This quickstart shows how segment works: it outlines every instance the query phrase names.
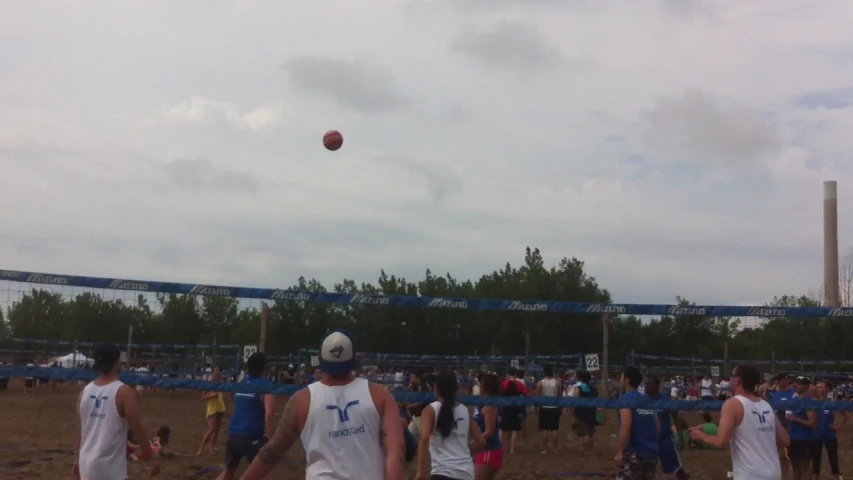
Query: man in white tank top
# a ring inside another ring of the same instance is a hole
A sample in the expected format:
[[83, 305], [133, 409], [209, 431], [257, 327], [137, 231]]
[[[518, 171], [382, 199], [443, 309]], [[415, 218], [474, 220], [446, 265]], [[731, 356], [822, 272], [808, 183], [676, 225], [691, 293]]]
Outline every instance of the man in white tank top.
[[381, 385], [373, 384], [352, 374], [358, 367], [352, 338], [347, 331], [337, 330], [325, 336], [320, 351], [320, 368], [323, 374], [321, 379], [293, 395], [287, 403], [280, 422], [271, 440], [261, 451], [241, 478], [245, 480], [259, 480], [266, 477], [284, 457], [297, 439], [301, 439], [306, 459], [306, 480], [401, 480], [403, 474], [402, 461], [404, 454], [403, 430], [395, 398]]
[[780, 422], [769, 403], [757, 396], [756, 389], [761, 381], [760, 372], [750, 365], [743, 364], [736, 367], [730, 379], [730, 384], [734, 397], [726, 401], [723, 406], [717, 435], [706, 435], [700, 427], [691, 428], [689, 432], [691, 440], [699, 441], [718, 448], [724, 448], [726, 444], [730, 444], [734, 480], [780, 480], [782, 476], [781, 464], [777, 451], [778, 446], [787, 447], [790, 443], [789, 435]]
[[[116, 345], [102, 345], [94, 353], [94, 367], [101, 375], [85, 387], [78, 398], [79, 427], [75, 440], [75, 450], [77, 454], [73, 467], [74, 478], [85, 480], [123, 480], [127, 478], [127, 430], [130, 426], [134, 441], [141, 446], [137, 456], [144, 461], [153, 458], [148, 435], [142, 423], [137, 396], [133, 389], [118, 380], [120, 361], [120, 351]], [[155, 462], [152, 469], [152, 475], [156, 475], [159, 471], [159, 464]]]
[[[544, 406], [539, 408], [538, 417], [538, 424], [541, 435], [542, 449], [541, 453], [546, 454], [548, 450], [549, 441], [556, 455], [559, 451], [559, 434], [558, 436], [561, 412], [561, 408], [557, 406]], [[558, 398], [562, 393], [557, 380], [553, 375], [553, 365], [546, 365], [543, 367], [544, 373], [544, 378], [537, 383], [536, 390], [536, 396]]]

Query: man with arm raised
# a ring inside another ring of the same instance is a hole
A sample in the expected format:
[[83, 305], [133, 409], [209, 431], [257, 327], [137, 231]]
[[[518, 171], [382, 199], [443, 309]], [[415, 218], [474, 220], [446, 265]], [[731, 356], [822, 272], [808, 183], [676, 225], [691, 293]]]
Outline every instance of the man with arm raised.
[[396, 400], [384, 387], [354, 376], [352, 372], [357, 366], [354, 344], [348, 332], [336, 329], [324, 338], [320, 352], [320, 368], [323, 374], [321, 379], [293, 395], [288, 402], [274, 435], [242, 476], [242, 480], [259, 480], [265, 478], [283, 459], [297, 439], [301, 439], [306, 458], [306, 480], [402, 480], [404, 444]]

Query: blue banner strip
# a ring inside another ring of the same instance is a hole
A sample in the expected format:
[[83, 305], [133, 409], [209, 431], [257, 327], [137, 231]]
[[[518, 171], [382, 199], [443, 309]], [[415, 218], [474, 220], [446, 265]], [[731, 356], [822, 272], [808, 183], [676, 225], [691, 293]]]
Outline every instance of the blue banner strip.
[[[643, 407], [657, 409], [682, 410], [720, 410], [724, 402], [716, 401], [693, 401], [653, 400], [649, 397], [633, 400], [596, 398], [556, 397], [490, 397], [466, 395], [460, 395], [458, 400], [466, 405], [487, 406], [548, 406], [571, 407], [592, 407], [610, 409]], [[201, 380], [177, 379], [139, 376], [129, 373], [120, 373], [120, 379], [127, 384], [167, 388], [179, 388], [206, 391], [217, 391], [233, 393], [266, 393], [280, 395], [290, 395], [305, 387], [288, 385], [209, 382]], [[28, 377], [72, 381], [78, 380], [91, 381], [97, 377], [97, 373], [90, 370], [74, 369], [57, 369], [37, 367], [0, 366], [0, 377]], [[783, 407], [788, 410], [806, 409], [815, 410], [853, 411], [853, 402], [818, 401], [812, 400], [792, 400], [773, 407]], [[403, 392], [394, 392], [394, 397], [398, 402], [413, 403], [435, 400], [435, 394]]]
[[[238, 349], [240, 346], [236, 344], [164, 344], [142, 343], [133, 343], [129, 345], [133, 348], [185, 349], [190, 348], [213, 349]], [[97, 346], [105, 342], [77, 341], [45, 339], [25, 338], [10, 337], [8, 338], [1, 338], [0, 342], [5, 341], [9, 341], [19, 343], [28, 343], [52, 345], [63, 345], [85, 347]]]
[[108, 289], [171, 294], [181, 294], [305, 302], [318, 302], [357, 306], [388, 306], [422, 308], [441, 308], [457, 310], [479, 310], [539, 313], [666, 315], [718, 316], [725, 317], [853, 317], [853, 308], [798, 307], [734, 306], [722, 306], [700, 305], [694, 306], [635, 304], [606, 304], [575, 302], [527, 301], [438, 297], [418, 297], [387, 295], [350, 294], [331, 292], [309, 292], [286, 289], [257, 288], [222, 286], [67, 275], [9, 270], [0, 270], [0, 280], [29, 283], [97, 289]]
[[[454, 355], [428, 354], [401, 354], [370, 352], [360, 352], [358, 355], [360, 360], [395, 361], [414, 360], [427, 362], [432, 361], [445, 361], [449, 360], [472, 363], [474, 362], [481, 363], [494, 363], [505, 362], [513, 360], [524, 361], [526, 357], [522, 355]], [[542, 363], [549, 363], [562, 360], [577, 362], [581, 361], [583, 354], [578, 354], [568, 355], [562, 354], [560, 355], [530, 355], [529, 359]], [[319, 350], [315, 349], [301, 349], [297, 352], [303, 356], [319, 355]]]
[[636, 359], [675, 361], [689, 362], [703, 364], [715, 363], [720, 364], [727, 362], [733, 365], [741, 363], [760, 364], [769, 364], [774, 363], [778, 365], [825, 365], [829, 366], [834, 365], [853, 365], [853, 360], [777, 360], [774, 362], [770, 360], [757, 360], [731, 359], [727, 360], [720, 358], [698, 358], [634, 354], [631, 358]]

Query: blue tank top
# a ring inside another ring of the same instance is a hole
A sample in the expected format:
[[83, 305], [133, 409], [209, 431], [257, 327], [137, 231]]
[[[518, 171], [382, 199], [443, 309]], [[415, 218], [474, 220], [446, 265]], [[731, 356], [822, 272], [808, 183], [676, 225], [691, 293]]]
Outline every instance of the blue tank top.
[[[575, 407], [575, 417], [590, 425], [596, 425], [596, 407]], [[586, 383], [580, 383], [578, 386], [580, 398], [597, 398], [598, 394], [596, 389], [590, 387], [590, 385]]]
[[834, 424], [834, 412], [830, 410], [817, 410], [817, 425], [815, 431], [814, 438], [820, 440], [828, 440], [836, 438], [836, 430], [830, 427]]
[[[789, 433], [791, 440], [813, 440], [815, 433], [815, 429], [806, 427], [796, 422], [790, 421]], [[795, 417], [805, 420], [807, 419], [807, 410], [796, 410], [792, 412]], [[802, 400], [806, 400], [811, 397], [805, 396], [799, 398]]]
[[782, 391], [774, 391], [771, 396], [771, 401], [770, 403], [777, 407], [776, 412], [782, 426], [787, 429], [790, 423], [785, 417], [785, 412], [784, 403], [789, 401], [793, 398], [794, 390], [790, 387], [788, 390]]
[[[418, 445], [418, 441], [417, 440], [407, 427], [403, 427], [405, 447], [407, 452], [413, 451], [417, 449]], [[404, 409], [401, 407], [399, 411], [401, 419], [409, 419]]]
[[[254, 393], [234, 393], [234, 412], [229, 424], [229, 435], [233, 434], [244, 435], [259, 438], [265, 436], [265, 408], [261, 396], [264, 394]], [[244, 384], [261, 385], [272, 385], [271, 381], [265, 378], [259, 377], [247, 377], [240, 383]]]
[[[671, 417], [670, 410], [657, 410], [658, 418], [660, 426], [660, 433], [661, 431], [660, 439], [661, 441], [668, 440], [672, 440], [672, 436], [664, 434], [671, 431]], [[671, 399], [669, 394], [665, 392], [660, 392], [658, 396], [654, 397], [649, 395], [650, 398], [654, 400], [667, 401]]]
[[[502, 444], [500, 439], [499, 432], [497, 428], [491, 436], [486, 438], [486, 450], [489, 451], [501, 448]], [[486, 429], [485, 418], [481, 409], [473, 417], [473, 419], [483, 433], [485, 433]]]
[[[657, 458], [659, 450], [659, 439], [655, 421], [657, 413], [654, 409], [646, 408], [632, 408], [632, 425], [628, 444], [625, 449], [625, 453], [635, 453], [646, 458]], [[623, 395], [621, 398], [627, 400], [637, 400], [646, 396], [636, 391], [632, 391]]]

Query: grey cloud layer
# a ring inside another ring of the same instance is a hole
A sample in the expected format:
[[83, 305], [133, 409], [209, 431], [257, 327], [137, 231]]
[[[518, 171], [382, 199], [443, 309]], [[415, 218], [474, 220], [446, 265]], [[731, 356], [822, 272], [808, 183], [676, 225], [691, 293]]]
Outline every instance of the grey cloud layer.
[[378, 66], [362, 62], [349, 61], [328, 57], [309, 57], [304, 56], [294, 58], [284, 63], [282, 67], [289, 75], [294, 86], [299, 89], [324, 95], [337, 102], [343, 107], [371, 113], [394, 110], [406, 104], [406, 99], [397, 91], [390, 73]]

